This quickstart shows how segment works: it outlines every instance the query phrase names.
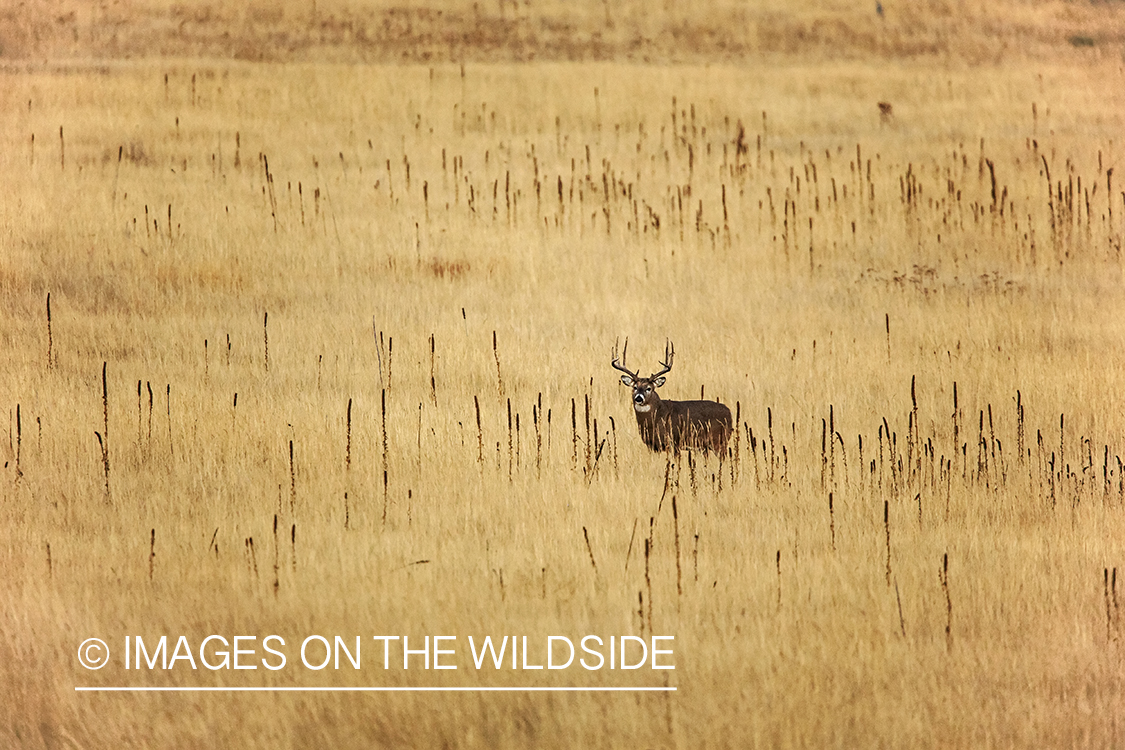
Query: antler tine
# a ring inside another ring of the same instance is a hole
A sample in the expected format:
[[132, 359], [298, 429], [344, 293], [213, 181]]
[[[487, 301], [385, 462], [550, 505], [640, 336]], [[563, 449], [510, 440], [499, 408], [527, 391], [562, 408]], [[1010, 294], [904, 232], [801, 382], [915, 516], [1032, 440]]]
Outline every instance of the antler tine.
[[661, 365], [663, 369], [650, 376], [652, 378], [656, 378], [669, 372], [672, 367], [674, 352], [674, 347], [669, 339], [666, 344], [665, 358]]
[[625, 359], [627, 352], [628, 338], [626, 338], [625, 346], [622, 352], [620, 363], [617, 357], [617, 351], [616, 342], [615, 340], [614, 355], [611, 364], [614, 368], [627, 374], [632, 378], [637, 379], [637, 373], [630, 370], [625, 367]]

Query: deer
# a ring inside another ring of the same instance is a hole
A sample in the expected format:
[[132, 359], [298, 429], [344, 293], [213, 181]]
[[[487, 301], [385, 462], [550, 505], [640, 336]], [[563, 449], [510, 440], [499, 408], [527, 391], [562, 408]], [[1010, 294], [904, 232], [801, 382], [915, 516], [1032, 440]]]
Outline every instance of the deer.
[[665, 376], [672, 368], [674, 348], [669, 340], [666, 345], [665, 356], [660, 370], [645, 378], [639, 377], [638, 373], [628, 369], [625, 364], [628, 340], [618, 361], [615, 345], [611, 366], [622, 372], [621, 382], [632, 389], [632, 400], [642, 441], [654, 452], [667, 451], [677, 452], [683, 449], [699, 449], [705, 454], [711, 450], [723, 456], [732, 431], [733, 420], [730, 409], [719, 402], [708, 400], [674, 401], [661, 399], [655, 390], [665, 384]]

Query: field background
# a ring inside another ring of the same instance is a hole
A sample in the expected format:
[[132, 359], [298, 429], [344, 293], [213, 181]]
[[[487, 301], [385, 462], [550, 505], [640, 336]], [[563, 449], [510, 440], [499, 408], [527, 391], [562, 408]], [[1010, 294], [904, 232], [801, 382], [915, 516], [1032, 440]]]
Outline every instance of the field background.
[[[0, 497], [0, 744], [17, 747], [382, 746], [1089, 746], [1125, 744], [1124, 584], [1125, 566], [1125, 288], [1122, 277], [1125, 8], [1117, 3], [788, 4], [451, 3], [443, 7], [320, 1], [222, 5], [134, 1], [93, 8], [82, 2], [30, 2], [0, 11], [0, 338], [0, 390], [7, 419]], [[675, 672], [510, 672], [376, 670], [372, 635], [476, 635], [640, 635], [675, 634]], [[610, 355], [628, 337], [628, 364], [647, 375], [673, 340], [677, 356], [663, 396], [719, 398], [740, 416], [729, 458], [668, 457], [645, 450]], [[73, 655], [82, 639], [211, 635], [284, 634], [291, 665], [281, 673], [217, 671], [83, 671]], [[75, 685], [670, 685], [666, 694], [75, 694]], [[295, 669], [295, 640], [312, 633], [365, 637], [363, 672]]]

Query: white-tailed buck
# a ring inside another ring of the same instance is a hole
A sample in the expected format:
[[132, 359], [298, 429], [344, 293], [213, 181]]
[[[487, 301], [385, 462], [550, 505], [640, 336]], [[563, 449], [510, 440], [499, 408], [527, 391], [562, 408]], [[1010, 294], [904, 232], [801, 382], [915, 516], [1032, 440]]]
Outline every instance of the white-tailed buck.
[[705, 400], [680, 401], [662, 400], [655, 390], [665, 383], [664, 375], [671, 370], [674, 352], [671, 342], [667, 344], [662, 369], [644, 379], [624, 366], [628, 340], [619, 362], [615, 348], [612, 367], [626, 374], [621, 377], [622, 383], [632, 389], [632, 398], [640, 434], [644, 443], [655, 451], [677, 451], [681, 449], [696, 449], [724, 454], [732, 429], [732, 416], [728, 407], [715, 401]]

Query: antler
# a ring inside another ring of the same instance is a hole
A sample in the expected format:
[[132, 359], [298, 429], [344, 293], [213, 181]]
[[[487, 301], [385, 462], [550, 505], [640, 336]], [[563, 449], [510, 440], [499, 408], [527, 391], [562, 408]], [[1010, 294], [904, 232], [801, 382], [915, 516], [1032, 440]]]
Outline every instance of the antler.
[[612, 367], [627, 374], [636, 381], [638, 377], [637, 373], [629, 370], [625, 366], [625, 357], [627, 353], [627, 349], [628, 339], [626, 339], [625, 346], [621, 357], [620, 364], [617, 355], [617, 350], [616, 341], [615, 344], [613, 358], [611, 363]]
[[674, 347], [669, 339], [666, 345], [665, 357], [663, 362], [661, 362], [663, 369], [651, 375], [650, 378], [654, 379], [669, 372], [672, 367], [674, 352]]

